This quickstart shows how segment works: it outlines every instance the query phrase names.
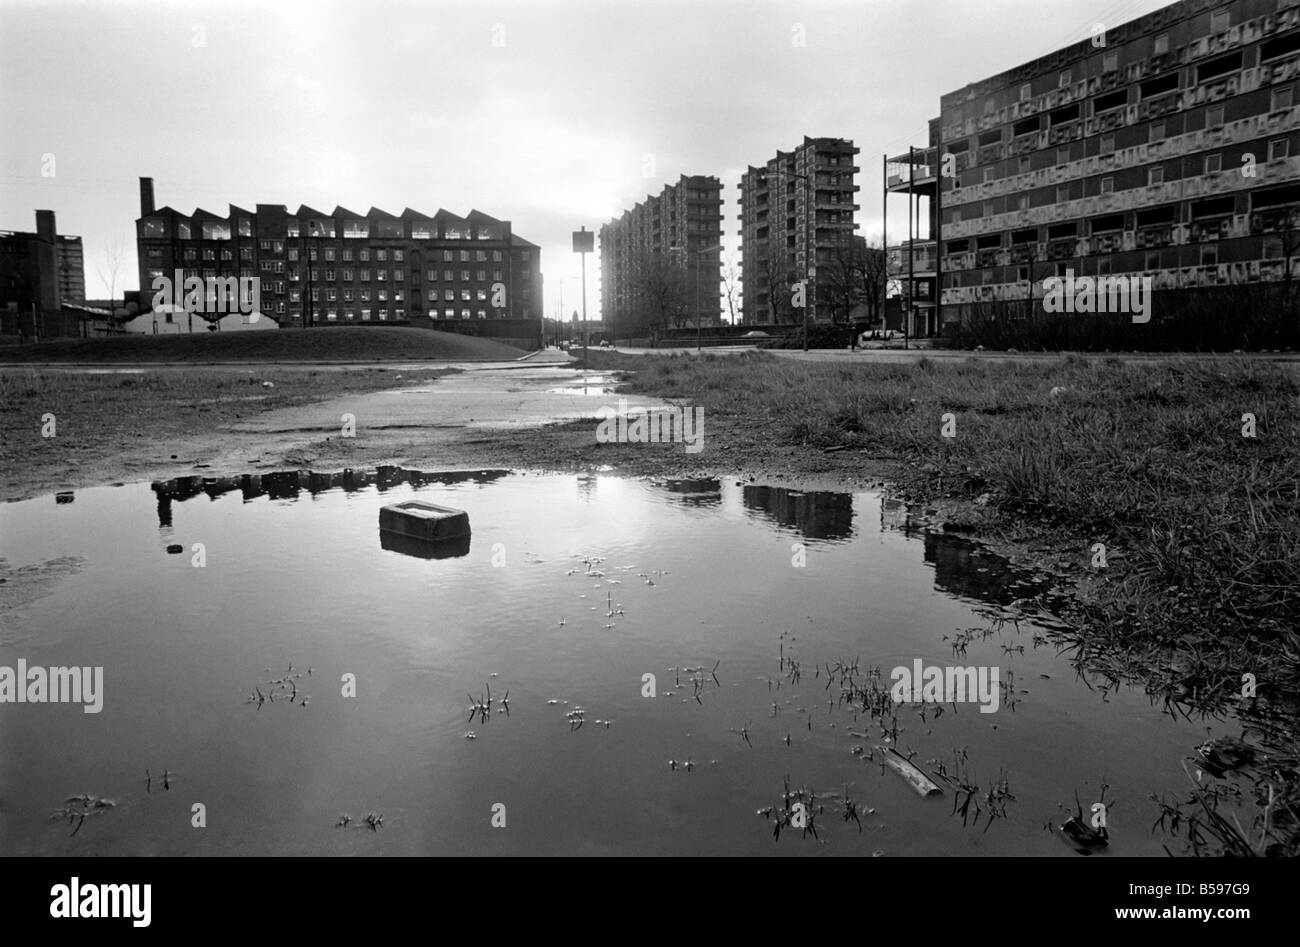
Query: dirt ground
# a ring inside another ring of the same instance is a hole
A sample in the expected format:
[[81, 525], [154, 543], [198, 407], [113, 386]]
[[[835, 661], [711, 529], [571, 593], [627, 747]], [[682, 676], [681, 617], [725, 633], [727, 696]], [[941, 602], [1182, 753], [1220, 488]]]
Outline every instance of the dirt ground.
[[[705, 428], [703, 451], [690, 455], [682, 444], [599, 444], [595, 438], [597, 408], [625, 398], [631, 406], [655, 403], [632, 395], [556, 393], [552, 388], [572, 389], [582, 373], [566, 366], [490, 365], [444, 374], [431, 370], [315, 372], [305, 368], [249, 371], [234, 368], [172, 369], [177, 384], [164, 394], [145, 387], [99, 391], [93, 399], [86, 390], [47, 373], [28, 393], [26, 406], [8, 400], [0, 451], [4, 495], [10, 500], [103, 483], [302, 468], [325, 471], [390, 464], [433, 470], [509, 467], [569, 471], [601, 467], [632, 476], [717, 477], [767, 481], [796, 478], [803, 486], [863, 487], [888, 479], [893, 467], [863, 454], [778, 446], [748, 419], [711, 413]], [[56, 437], [39, 437], [40, 419], [49, 411], [59, 420]], [[120, 376], [72, 376], [91, 386]], [[230, 381], [230, 388], [211, 395], [214, 378]], [[344, 433], [345, 415], [354, 418], [354, 437]]]

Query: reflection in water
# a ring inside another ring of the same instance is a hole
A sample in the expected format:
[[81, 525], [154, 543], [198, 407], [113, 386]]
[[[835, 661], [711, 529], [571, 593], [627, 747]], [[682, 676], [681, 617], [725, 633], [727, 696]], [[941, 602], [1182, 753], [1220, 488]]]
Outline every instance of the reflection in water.
[[1014, 569], [1006, 559], [993, 554], [974, 542], [945, 533], [927, 532], [923, 535], [925, 561], [935, 566], [935, 587], [953, 595], [1006, 607], [1017, 599], [1049, 591], [1050, 581], [1033, 581]]
[[780, 526], [794, 529], [807, 538], [823, 540], [846, 540], [852, 536], [853, 503], [851, 494], [835, 492], [806, 492], [780, 487], [744, 486], [742, 492], [744, 506]]
[[296, 499], [302, 489], [315, 496], [338, 488], [347, 493], [354, 493], [373, 486], [380, 492], [399, 485], [408, 484], [414, 487], [430, 484], [448, 485], [465, 483], [486, 484], [507, 476], [508, 470], [485, 470], [458, 472], [430, 472], [387, 465], [370, 470], [356, 470], [349, 468], [333, 473], [317, 473], [305, 470], [285, 471], [227, 477], [183, 477], [151, 484], [158, 499], [159, 527], [170, 527], [172, 523], [171, 503], [205, 495], [214, 500], [227, 493], [239, 490], [245, 503], [264, 496], [274, 499]]
[[716, 479], [672, 479], [654, 482], [655, 486], [677, 496], [684, 503], [691, 506], [712, 506], [720, 504], [722, 499], [721, 482]]
[[[76, 512], [47, 499], [0, 505], [0, 557], [24, 570], [45, 570], [74, 553], [86, 566], [13, 614], [32, 631], [20, 645], [0, 634], [0, 666], [104, 666], [107, 697], [102, 715], [15, 708], [0, 740], [0, 850], [17, 854], [790, 854], [822, 852], [815, 839], [773, 830], [754, 814], [781, 785], [831, 787], [878, 810], [864, 835], [828, 813], [818, 827], [843, 854], [1056, 854], [1061, 844], [1040, 829], [1042, 814], [1091, 790], [1100, 774], [1134, 807], [1133, 823], [1153, 824], [1160, 813], [1141, 801], [1183, 779], [1179, 762], [1204, 737], [1203, 724], [1164, 718], [1137, 689], [1114, 687], [1103, 701], [1027, 620], [987, 625], [983, 602], [1003, 602], [1017, 578], [966, 540], [876, 527], [877, 493], [835, 494], [737, 485], [729, 480], [641, 481], [590, 474], [429, 473], [388, 468], [327, 474], [294, 471], [78, 491]], [[826, 692], [833, 666], [874, 700], [873, 669], [947, 662], [960, 636], [964, 665], [1000, 668], [1010, 689], [999, 713], [904, 714], [902, 744], [919, 769], [967, 748], [983, 799], [1004, 767], [1017, 803], [989, 829], [968, 830], [949, 804], [926, 806], [894, 771], [862, 762], [883, 735], [883, 719], [855, 715]], [[480, 538], [433, 548], [374, 528], [383, 505], [421, 498], [466, 510]], [[199, 836], [133, 781], [165, 764], [216, 811], [240, 812], [241, 830]], [[73, 790], [120, 800], [112, 812], [71, 836], [48, 813]], [[791, 531], [829, 542], [812, 569], [791, 568]], [[256, 698], [277, 678], [302, 695], [292, 711], [264, 708]], [[509, 833], [486, 829], [484, 787], [513, 807]], [[340, 812], [386, 814], [382, 831], [338, 829]], [[1122, 838], [1125, 854], [1160, 854], [1161, 838], [1135, 830]], [[186, 557], [160, 557], [159, 544], [214, 551], [200, 570]], [[203, 493], [211, 500], [186, 506], [174, 537], [165, 535], [176, 504]], [[477, 715], [468, 741], [467, 713], [490, 696], [504, 701]], [[339, 691], [343, 674], [360, 680], [357, 701]], [[882, 515], [905, 526], [902, 508], [886, 503]], [[658, 674], [658, 693], [647, 698], [642, 674]]]
[[379, 531], [381, 548], [416, 558], [433, 560], [437, 559], [460, 558], [469, 555], [471, 539], [470, 534], [443, 540], [427, 540], [382, 529]]

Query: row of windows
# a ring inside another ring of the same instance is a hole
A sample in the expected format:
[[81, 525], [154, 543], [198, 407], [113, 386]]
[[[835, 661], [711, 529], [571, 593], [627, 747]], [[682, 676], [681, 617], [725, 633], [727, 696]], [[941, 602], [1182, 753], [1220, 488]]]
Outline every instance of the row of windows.
[[[1183, 179], [1218, 173], [1223, 170], [1223, 155], [1218, 152], [1197, 157], [1181, 159], [1189, 163]], [[991, 217], [998, 213], [992, 201], [985, 201], [981, 207], [966, 204], [961, 208], [954, 208], [950, 220], [957, 221]], [[1056, 185], [1055, 202], [1060, 203], [1081, 199], [1084, 195], [1084, 181], [1074, 181]], [[1271, 162], [1288, 158], [1290, 142], [1286, 137], [1269, 141], [1267, 161]], [[1006, 206], [1007, 211], [1025, 211], [1034, 206], [1046, 206], [1044, 201], [1032, 204], [1030, 194], [1022, 192], [1009, 197]], [[1167, 182], [1166, 168], [1162, 165], [1147, 167], [1145, 186], [1156, 186]], [[1115, 192], [1115, 176], [1104, 176], [1099, 179], [1099, 194], [1106, 195]]]
[[[359, 315], [359, 321], [372, 321], [372, 313], [381, 321], [387, 321], [391, 312], [387, 307], [375, 310], [368, 308], [340, 310], [332, 307], [322, 313], [316, 313], [317, 317], [323, 315], [327, 321], [357, 321]], [[452, 307], [442, 310], [430, 309], [428, 314], [431, 319], [457, 319], [457, 310]], [[470, 309], [460, 309], [459, 319], [467, 319], [474, 318], [485, 319], [489, 316], [486, 310], [478, 309], [472, 313]], [[294, 319], [302, 319], [301, 309], [288, 310], [284, 302], [276, 304], [274, 311], [278, 314], [284, 314], [288, 311]], [[403, 308], [396, 308], [391, 311], [393, 318], [401, 321], [407, 317], [407, 311]], [[420, 310], [413, 310], [414, 315], [422, 314]]]
[[[1066, 270], [1073, 270], [1077, 276], [1082, 273], [1078, 260], [1070, 260], [1038, 265], [1033, 268], [1033, 277], [1039, 281], [1046, 275], [1066, 276]], [[1199, 266], [1218, 266], [1221, 258], [1219, 244], [1207, 243], [1192, 249]], [[1180, 262], [1175, 265], [1166, 265], [1159, 250], [1144, 251], [1144, 271], [1151, 273], [1159, 270], [1186, 267], [1188, 263]], [[1264, 238], [1261, 259], [1266, 260], [1280, 260], [1286, 257], [1283, 240], [1279, 237]], [[1102, 255], [1094, 258], [1088, 269], [1095, 269], [1097, 275], [1110, 275], [1114, 272], [1127, 272], [1115, 269], [1112, 255]], [[976, 285], [973, 279], [973, 273], [962, 274], [950, 273], [947, 280], [949, 287], [954, 288], [966, 285]], [[979, 282], [986, 285], [998, 282], [994, 270], [1002, 267], [980, 270]], [[1029, 282], [1031, 266], [1023, 264], [1015, 267], [1016, 281]], [[922, 295], [928, 295], [928, 280], [927, 289]]]

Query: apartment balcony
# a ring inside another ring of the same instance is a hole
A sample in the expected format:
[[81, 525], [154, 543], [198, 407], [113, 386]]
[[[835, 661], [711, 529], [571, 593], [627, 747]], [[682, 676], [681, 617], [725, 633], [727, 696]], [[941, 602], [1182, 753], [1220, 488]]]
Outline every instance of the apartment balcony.
[[[911, 244], [912, 249], [910, 265], [912, 273], [918, 278], [925, 277], [933, 277], [937, 272], [937, 243], [932, 240], [919, 240]], [[887, 252], [887, 266], [892, 275], [906, 274], [909, 270], [909, 244], [904, 242], [890, 246]]]
[[890, 192], [907, 192], [909, 188], [917, 193], [927, 194], [933, 192], [937, 185], [937, 168], [933, 165], [921, 164], [909, 165], [905, 162], [887, 164], [886, 185]]

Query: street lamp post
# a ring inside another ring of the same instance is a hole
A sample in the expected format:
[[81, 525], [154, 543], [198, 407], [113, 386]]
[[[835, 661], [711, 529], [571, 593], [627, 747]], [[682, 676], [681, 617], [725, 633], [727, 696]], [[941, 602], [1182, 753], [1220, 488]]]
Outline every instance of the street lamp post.
[[702, 314], [700, 302], [700, 270], [702, 266], [704, 254], [720, 251], [723, 245], [718, 245], [693, 251], [698, 257], [696, 264], [696, 303], [695, 307], [697, 328], [697, 354], [702, 353]]
[[589, 346], [588, 328], [586, 310], [585, 271], [585, 258], [587, 253], [594, 251], [594, 233], [587, 231], [584, 225], [579, 232], [573, 232], [573, 250], [581, 255], [582, 267], [582, 310], [583, 332], [583, 368], [587, 367], [587, 353]]

